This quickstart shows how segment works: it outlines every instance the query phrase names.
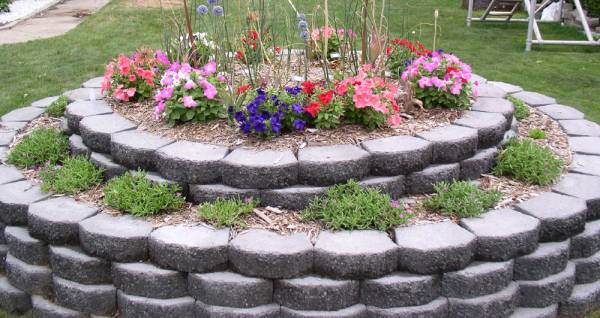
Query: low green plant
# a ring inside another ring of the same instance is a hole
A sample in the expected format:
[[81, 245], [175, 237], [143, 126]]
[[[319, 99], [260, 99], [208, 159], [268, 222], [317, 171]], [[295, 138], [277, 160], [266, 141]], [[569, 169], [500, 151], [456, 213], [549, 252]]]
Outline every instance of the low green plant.
[[528, 136], [533, 139], [545, 139], [546, 137], [546, 133], [542, 130], [537, 128], [533, 128], [535, 129], [531, 129], [528, 133]]
[[103, 171], [97, 167], [85, 157], [80, 156], [69, 157], [64, 160], [62, 166], [58, 166], [50, 165], [41, 171], [40, 176], [43, 182], [41, 187], [43, 191], [47, 192], [51, 191], [63, 194], [71, 194], [86, 190], [102, 182]]
[[68, 98], [65, 96], [60, 96], [58, 99], [53, 102], [47, 107], [46, 112], [48, 116], [58, 118], [63, 116], [67, 106], [68, 102]]
[[563, 164], [562, 160], [558, 159], [554, 155], [548, 148], [541, 146], [531, 140], [514, 138], [509, 141], [504, 149], [498, 154], [497, 163], [493, 173], [499, 176], [511, 176], [517, 179], [525, 181], [529, 183], [540, 185], [547, 185], [553, 182], [560, 174], [562, 170]]
[[9, 12], [10, 10], [9, 6], [12, 1], [13, 0], [0, 0], [0, 13], [3, 12]]
[[69, 145], [67, 137], [56, 129], [46, 128], [40, 128], [35, 130], [27, 136], [11, 150], [8, 156], [8, 162], [16, 166], [23, 168], [28, 168], [46, 164], [57, 164], [69, 156]]
[[181, 190], [179, 186], [171, 184], [161, 184], [150, 181], [146, 176], [146, 172], [138, 171], [135, 175], [130, 173], [111, 179], [104, 189], [104, 200], [106, 204], [121, 211], [127, 212], [136, 216], [147, 216], [181, 208], [185, 202], [183, 197], [179, 194]]
[[404, 223], [412, 216], [405, 211], [402, 204], [396, 201], [391, 199], [389, 195], [381, 193], [378, 189], [372, 188], [365, 189], [360, 186], [358, 182], [351, 180], [346, 183], [337, 185], [331, 188], [322, 196], [313, 199], [308, 208], [303, 211], [303, 218], [310, 220], [321, 220], [326, 224], [328, 228], [335, 230], [358, 230], [375, 228], [383, 231]]
[[519, 121], [520, 121], [526, 118], [530, 115], [530, 110], [528, 106], [522, 101], [514, 97], [510, 96], [508, 96], [508, 100], [513, 104], [515, 109], [514, 114], [515, 118]]
[[242, 216], [248, 214], [252, 213], [257, 204], [255, 200], [251, 199], [243, 200], [239, 198], [231, 199], [217, 198], [214, 202], [202, 204], [198, 209], [198, 214], [205, 219], [213, 222], [217, 227], [232, 226], [238, 226], [245, 227], [246, 223], [242, 220]]
[[470, 217], [477, 216], [484, 212], [491, 207], [501, 199], [501, 194], [497, 191], [483, 191], [473, 184], [467, 181], [456, 181], [451, 183], [447, 182], [441, 182], [434, 185], [435, 195], [427, 199], [423, 203], [424, 207], [442, 214], [458, 217]]

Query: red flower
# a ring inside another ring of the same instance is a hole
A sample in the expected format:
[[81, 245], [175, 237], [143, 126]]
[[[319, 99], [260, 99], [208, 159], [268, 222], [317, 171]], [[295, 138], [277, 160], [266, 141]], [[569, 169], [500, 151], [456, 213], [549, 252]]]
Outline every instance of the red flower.
[[257, 32], [254, 30], [249, 30], [248, 32], [248, 36], [253, 40], [257, 40], [258, 38], [258, 32]]
[[312, 118], [315, 118], [319, 111], [320, 111], [321, 105], [317, 102], [312, 102], [306, 106], [304, 110], [311, 115]]
[[274, 49], [277, 54], [280, 54], [282, 52], [282, 48], [280, 47], [275, 47], [275, 49]]
[[317, 95], [318, 99], [320, 100], [323, 105], [323, 106], [327, 106], [331, 101], [334, 93], [333, 90], [329, 90], [328, 92]]
[[302, 83], [302, 90], [305, 94], [310, 95], [311, 95], [315, 92], [314, 91], [316, 85], [310, 81], [306, 81]]
[[447, 67], [446, 72], [446, 74], [449, 74], [453, 72], [458, 72], [460, 71], [456, 68], [452, 67]]
[[238, 95], [245, 93], [251, 86], [250, 84], [247, 85], [239, 86], [236, 91]]
[[242, 51], [238, 51], [235, 53], [235, 57], [236, 59], [241, 61], [244, 60], [244, 53]]
[[387, 46], [386, 49], [386, 55], [389, 56], [390, 56], [393, 50], [393, 48], [389, 46]]

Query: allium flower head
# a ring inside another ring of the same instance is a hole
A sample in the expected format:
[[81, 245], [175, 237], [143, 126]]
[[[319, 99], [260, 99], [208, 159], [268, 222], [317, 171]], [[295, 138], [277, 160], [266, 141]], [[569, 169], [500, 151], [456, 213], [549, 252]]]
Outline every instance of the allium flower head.
[[305, 41], [307, 41], [309, 38], [309, 32], [307, 30], [303, 30], [305, 31], [300, 32], [300, 37]]
[[223, 15], [224, 12], [223, 7], [217, 5], [213, 7], [213, 11], [212, 12], [213, 16], [219, 17]]
[[209, 11], [207, 6], [205, 5], [199, 5], [196, 10], [197, 14], [200, 15], [204, 15], [208, 13], [208, 11]]
[[300, 21], [299, 21], [298, 25], [298, 29], [300, 29], [302, 31], [306, 31], [308, 28], [308, 23], [306, 21], [302, 20]]
[[300, 21], [306, 21], [306, 17], [304, 13], [298, 13], [297, 15], [297, 19]]
[[218, 0], [207, 0], [207, 3], [212, 6], [213, 5], [217, 4], [218, 2]]

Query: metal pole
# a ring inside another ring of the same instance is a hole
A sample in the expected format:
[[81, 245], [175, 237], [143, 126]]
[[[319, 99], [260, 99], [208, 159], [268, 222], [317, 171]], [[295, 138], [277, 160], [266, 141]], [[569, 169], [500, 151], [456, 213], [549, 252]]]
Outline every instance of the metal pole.
[[575, 6], [578, 13], [581, 18], [581, 22], [588, 41], [593, 42], [595, 41], [593, 37], [587, 20], [586, 15], [583, 10], [581, 5], [580, 0], [574, 0]]
[[475, 0], [469, 0], [468, 5], [468, 12], [467, 23], [467, 27], [471, 27], [472, 18], [473, 10], [473, 1]]
[[[537, 3], [537, 0], [530, 0], [529, 13], [529, 19], [527, 36], [526, 47], [526, 51], [531, 51], [532, 45], [533, 30], [534, 26], [535, 16], [535, 11]], [[529, 0], [524, 0], [527, 1]]]

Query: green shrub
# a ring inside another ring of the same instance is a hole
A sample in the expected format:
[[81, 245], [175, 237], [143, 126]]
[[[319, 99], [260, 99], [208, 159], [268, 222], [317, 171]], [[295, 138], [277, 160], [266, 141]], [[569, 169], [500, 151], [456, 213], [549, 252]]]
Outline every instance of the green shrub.
[[49, 128], [40, 128], [35, 130], [12, 149], [8, 156], [8, 162], [22, 168], [27, 168], [45, 164], [57, 164], [69, 156], [69, 145], [67, 137], [57, 130]]
[[65, 96], [61, 96], [56, 100], [50, 104], [46, 110], [46, 112], [48, 116], [58, 118], [64, 116], [64, 113], [66, 109], [68, 102], [68, 98]]
[[545, 139], [546, 137], [546, 135], [544, 131], [540, 129], [534, 128], [535, 129], [531, 129], [528, 133], [528, 136], [533, 139]]
[[46, 192], [52, 191], [58, 193], [71, 194], [86, 190], [97, 184], [101, 183], [103, 172], [85, 157], [80, 156], [66, 158], [63, 162], [63, 166], [50, 166], [43, 169], [40, 175], [43, 182], [42, 186], [42, 190]]
[[596, 0], [583, 0], [583, 5], [588, 12], [589, 17], [600, 17], [600, 1]]
[[369, 229], [373, 228], [381, 230], [387, 230], [394, 226], [404, 224], [410, 216], [404, 209], [401, 204], [390, 199], [389, 195], [383, 194], [377, 189], [370, 188], [364, 190], [355, 180], [350, 180], [348, 183], [336, 185], [328, 190], [325, 195], [314, 199], [303, 213], [303, 217], [310, 220], [321, 220], [326, 224], [328, 228], [336, 230], [350, 230]]
[[449, 215], [459, 217], [470, 217], [477, 216], [484, 212], [491, 207], [501, 199], [501, 194], [496, 191], [483, 191], [473, 184], [466, 181], [451, 182], [453, 183], [443, 182], [437, 183], [434, 187], [436, 194], [424, 201], [424, 206], [427, 208], [445, 215]]
[[514, 178], [538, 185], [548, 185], [559, 176], [562, 170], [563, 162], [559, 159], [555, 157], [549, 149], [539, 145], [530, 140], [512, 138], [508, 143], [505, 148], [499, 153], [496, 167], [493, 172], [497, 175], [513, 176]]
[[526, 118], [530, 115], [530, 110], [528, 106], [522, 101], [511, 96], [508, 96], [508, 100], [514, 105], [515, 110], [514, 115], [517, 120], [520, 121]]
[[145, 172], [140, 171], [134, 175], [130, 173], [111, 179], [104, 189], [104, 200], [106, 204], [118, 210], [130, 213], [136, 216], [146, 216], [181, 208], [185, 201], [179, 194], [181, 190], [180, 186], [169, 184], [158, 184], [147, 179]]
[[0, 0], [0, 12], [8, 12], [10, 11], [9, 6], [9, 4], [14, 0]]
[[241, 226], [243, 227], [247, 224], [240, 218], [244, 215], [252, 213], [252, 212], [256, 206], [256, 202], [254, 200], [230, 199], [217, 198], [216, 202], [206, 203], [200, 206], [197, 213], [204, 219], [214, 222], [217, 227], [232, 226]]

